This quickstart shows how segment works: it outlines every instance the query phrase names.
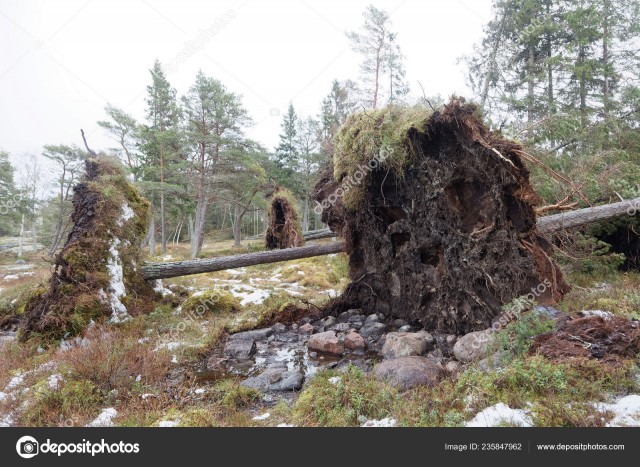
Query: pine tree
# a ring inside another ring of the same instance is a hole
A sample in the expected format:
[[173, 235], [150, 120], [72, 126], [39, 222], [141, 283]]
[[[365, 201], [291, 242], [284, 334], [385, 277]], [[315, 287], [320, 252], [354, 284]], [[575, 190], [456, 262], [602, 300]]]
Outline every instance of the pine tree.
[[[142, 130], [142, 151], [144, 155], [144, 167], [142, 171], [147, 187], [153, 195], [158, 194], [160, 201], [159, 211], [162, 247], [162, 254], [166, 255], [167, 238], [166, 211], [166, 196], [173, 178], [178, 160], [180, 144], [179, 119], [179, 108], [177, 104], [175, 89], [171, 87], [159, 62], [157, 59], [151, 71], [152, 83], [147, 88], [147, 102], [146, 117], [147, 123]], [[154, 238], [154, 231], [149, 234]], [[156, 254], [152, 250], [151, 255]], [[155, 244], [152, 240], [151, 245]]]

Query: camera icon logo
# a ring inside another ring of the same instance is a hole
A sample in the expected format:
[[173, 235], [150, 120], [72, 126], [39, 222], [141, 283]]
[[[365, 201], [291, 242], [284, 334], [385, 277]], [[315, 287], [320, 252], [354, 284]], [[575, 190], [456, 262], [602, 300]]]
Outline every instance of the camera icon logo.
[[16, 448], [18, 455], [22, 457], [27, 459], [36, 456], [39, 452], [39, 445], [38, 441], [34, 438], [30, 436], [23, 436], [18, 440], [16, 444]]

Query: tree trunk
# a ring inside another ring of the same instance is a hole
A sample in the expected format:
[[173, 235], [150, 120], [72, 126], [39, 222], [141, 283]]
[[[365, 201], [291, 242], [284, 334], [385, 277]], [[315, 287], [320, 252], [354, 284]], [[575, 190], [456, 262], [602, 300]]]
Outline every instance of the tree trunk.
[[584, 47], [581, 44], [579, 54], [579, 62], [580, 66], [579, 81], [580, 107], [580, 112], [581, 124], [582, 128], [585, 128], [587, 124], [586, 107], [586, 70], [584, 69], [585, 63], [585, 52]]
[[528, 54], [527, 72], [528, 76], [527, 109], [527, 123], [532, 124], [534, 120], [534, 91], [535, 77], [534, 79], [535, 52], [533, 43], [529, 43]]
[[161, 233], [162, 254], [164, 257], [167, 253], [167, 239], [166, 235], [165, 212], [165, 194], [162, 188], [160, 195], [160, 211]]
[[244, 216], [247, 210], [237, 205], [235, 207], [235, 215], [233, 225], [234, 247], [241, 247], [241, 237], [242, 237], [241, 233], [242, 221]]
[[23, 254], [23, 247], [24, 227], [24, 215], [23, 213], [21, 220], [21, 226], [19, 239], [18, 252], [18, 258], [22, 258]]
[[609, 65], [609, 10], [610, 4], [609, 0], [604, 0], [604, 19], [602, 52], [603, 78], [603, 111], [605, 118], [609, 116], [610, 104], [610, 96], [609, 73], [608, 67]]
[[63, 212], [61, 212], [55, 228], [54, 234], [52, 238], [52, 243], [48, 252], [48, 257], [53, 257], [59, 245], [62, 235], [62, 228], [65, 216]]
[[142, 274], [146, 280], [151, 280], [196, 274], [249, 266], [311, 257], [337, 253], [344, 251], [344, 245], [340, 243], [325, 244], [279, 250], [265, 251], [217, 258], [186, 261], [157, 263], [148, 263], [142, 267]]
[[[217, 271], [226, 269], [291, 260], [337, 253], [345, 251], [345, 246], [343, 242], [332, 242], [332, 243], [238, 255], [211, 259], [174, 262], [154, 263], [148, 263], [141, 269], [145, 280], [151, 280]], [[640, 211], [640, 197], [631, 200], [552, 215], [539, 218], [537, 222], [538, 230], [543, 233], [549, 233], [581, 226], [598, 221], [629, 215], [633, 215]], [[337, 236], [328, 229], [317, 231], [319, 235], [313, 238], [322, 238], [320, 234]]]
[[155, 214], [152, 206], [151, 217], [150, 215], [149, 234], [149, 255], [152, 257], [156, 256], [155, 255]]
[[302, 230], [305, 232], [309, 230], [309, 195], [307, 192], [305, 195], [303, 210]]
[[201, 250], [203, 243], [206, 221], [206, 217], [209, 205], [204, 198], [200, 197], [196, 205], [194, 225], [191, 240], [191, 255], [192, 259], [196, 259]]

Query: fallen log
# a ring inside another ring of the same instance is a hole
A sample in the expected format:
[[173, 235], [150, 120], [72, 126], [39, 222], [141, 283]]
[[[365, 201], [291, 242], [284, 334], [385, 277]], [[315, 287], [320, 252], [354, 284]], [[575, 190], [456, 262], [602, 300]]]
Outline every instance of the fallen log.
[[[335, 242], [330, 244], [309, 246], [279, 250], [244, 254], [208, 259], [158, 263], [146, 263], [142, 268], [142, 274], [146, 280], [152, 280], [211, 272], [227, 269], [292, 260], [337, 253], [345, 251], [345, 244], [341, 242]], [[595, 222], [633, 214], [629, 213], [635, 205], [640, 207], [640, 197], [631, 200], [610, 204], [598, 206], [542, 217], [537, 220], [537, 229], [543, 233], [550, 233], [585, 225]], [[313, 233], [313, 239], [333, 237], [338, 236], [329, 229], [322, 229], [308, 233]]]
[[151, 280], [175, 277], [249, 266], [325, 255], [342, 252], [345, 248], [343, 242], [333, 242], [328, 244], [322, 244], [279, 250], [266, 251], [207, 259], [157, 263], [148, 263], [142, 267], [143, 277], [147, 280]]
[[610, 219], [626, 215], [633, 216], [640, 211], [640, 197], [611, 204], [597, 206], [573, 211], [569, 211], [553, 215], [538, 218], [537, 223], [537, 227], [539, 231], [545, 233], [558, 231], [582, 226], [602, 220]]

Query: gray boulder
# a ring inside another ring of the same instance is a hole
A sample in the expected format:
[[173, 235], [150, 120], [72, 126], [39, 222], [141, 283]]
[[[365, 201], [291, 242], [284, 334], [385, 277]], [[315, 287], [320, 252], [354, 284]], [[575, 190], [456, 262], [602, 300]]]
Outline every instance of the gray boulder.
[[422, 385], [431, 387], [437, 384], [442, 374], [442, 369], [432, 360], [426, 357], [414, 356], [408, 356], [384, 361], [375, 367], [373, 373], [374, 377], [379, 380], [388, 382], [404, 390]]
[[488, 348], [492, 339], [493, 329], [490, 328], [483, 331], [472, 332], [458, 338], [453, 348], [453, 352], [457, 360], [465, 363], [479, 360], [487, 355]]

